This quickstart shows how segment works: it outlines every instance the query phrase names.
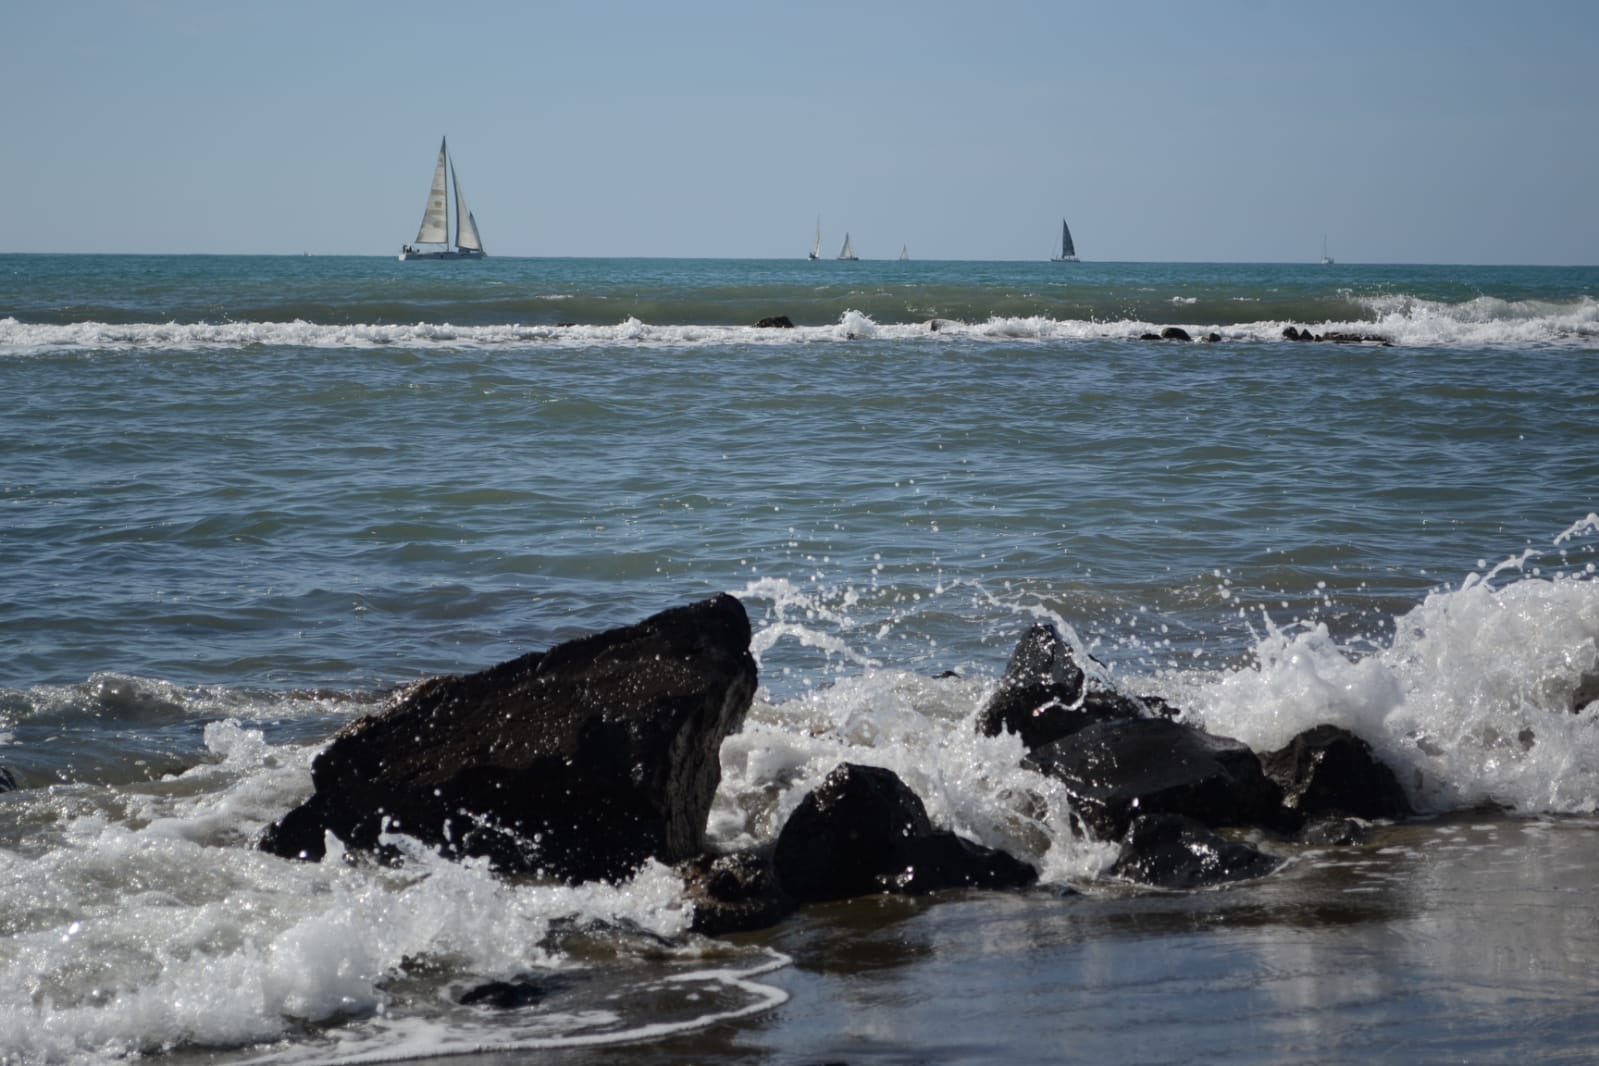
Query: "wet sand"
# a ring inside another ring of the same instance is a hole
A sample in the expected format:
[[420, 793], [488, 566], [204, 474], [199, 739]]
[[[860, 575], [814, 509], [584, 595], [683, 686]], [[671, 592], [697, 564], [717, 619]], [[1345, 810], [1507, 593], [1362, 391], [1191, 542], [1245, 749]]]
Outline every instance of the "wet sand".
[[1098, 887], [1077, 895], [1048, 891], [947, 896], [932, 900], [875, 899], [808, 909], [778, 928], [738, 939], [768, 945], [793, 959], [792, 965], [761, 979], [790, 993], [788, 1003], [758, 1017], [662, 1041], [604, 1049], [473, 1056], [446, 1061], [491, 1066], [536, 1062], [578, 1066], [601, 1063], [952, 1064], [1007, 1062], [1186, 1063], [1591, 1062], [1599, 1049], [1599, 819], [1522, 820], [1484, 813], [1375, 829], [1362, 846], [1298, 852], [1290, 866], [1270, 879], [1186, 895]]

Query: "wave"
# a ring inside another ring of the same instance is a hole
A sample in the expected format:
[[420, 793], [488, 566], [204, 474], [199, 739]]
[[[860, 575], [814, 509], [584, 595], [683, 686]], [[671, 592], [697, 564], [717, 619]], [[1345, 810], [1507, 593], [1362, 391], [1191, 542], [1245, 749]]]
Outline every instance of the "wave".
[[1137, 341], [1175, 325], [1197, 339], [1212, 336], [1220, 342], [1260, 344], [1294, 343], [1283, 335], [1290, 325], [1319, 334], [1377, 338], [1402, 347], [1534, 348], [1591, 350], [1599, 346], [1599, 300], [1587, 296], [1565, 301], [1515, 301], [1482, 297], [1459, 304], [1391, 294], [1358, 299], [1366, 313], [1338, 318], [1312, 316], [1332, 309], [1324, 305], [1298, 308], [1310, 314], [1240, 321], [1197, 315], [1193, 303], [1171, 297], [1165, 311], [1112, 319], [996, 314], [974, 320], [932, 314], [911, 322], [850, 308], [829, 321], [778, 329], [710, 322], [699, 324], [654, 322], [632, 315], [610, 323], [487, 324], [278, 321], [115, 323], [94, 321], [60, 324], [24, 322], [12, 317], [0, 318], [0, 356], [33, 356], [57, 353], [246, 350], [267, 347], [322, 349], [499, 349], [535, 346], [585, 347], [646, 345], [671, 348], [796, 345], [854, 340], [937, 343]]

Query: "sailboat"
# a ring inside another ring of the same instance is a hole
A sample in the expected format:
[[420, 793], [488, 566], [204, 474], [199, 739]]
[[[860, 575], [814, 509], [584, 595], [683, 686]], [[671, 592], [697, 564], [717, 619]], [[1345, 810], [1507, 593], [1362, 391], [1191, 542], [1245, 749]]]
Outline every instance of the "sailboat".
[[[486, 254], [473, 216], [468, 209], [460, 185], [448, 156], [446, 142], [441, 137], [441, 145], [423, 219], [414, 243], [403, 246], [398, 259], [482, 259]], [[449, 238], [449, 224], [447, 171], [449, 183], [454, 186], [455, 216], [455, 242], [451, 244]], [[419, 245], [440, 246], [425, 249]]]
[[1328, 254], [1327, 247], [1326, 237], [1324, 236], [1322, 256], [1320, 262], [1324, 265], [1332, 265], [1336, 261]]
[[909, 260], [908, 249], [908, 245], [902, 245], [902, 249], [898, 257], [900, 261], [905, 261]]
[[847, 231], [842, 248], [837, 257], [838, 260], [849, 261], [857, 261], [859, 257], [854, 253], [848, 232]]
[[1061, 248], [1059, 255], [1052, 257], [1051, 262], [1077, 262], [1078, 258], [1076, 254], [1072, 237], [1067, 222], [1063, 218], [1062, 225]]
[[821, 230], [819, 216], [817, 219], [815, 242], [813, 248], [808, 257], [810, 260], [815, 261], [820, 259], [821, 245]]

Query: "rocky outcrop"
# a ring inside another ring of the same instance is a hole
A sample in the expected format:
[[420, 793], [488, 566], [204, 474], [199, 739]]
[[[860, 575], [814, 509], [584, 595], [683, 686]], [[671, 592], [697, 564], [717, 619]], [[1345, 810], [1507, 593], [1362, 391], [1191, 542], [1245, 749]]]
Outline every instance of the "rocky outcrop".
[[789, 329], [794, 328], [794, 323], [785, 315], [763, 317], [755, 323], [756, 328], [784, 328]]
[[1139, 700], [1099, 687], [1090, 687], [1084, 671], [1077, 663], [1070, 647], [1053, 625], [1042, 623], [1033, 625], [1015, 647], [1000, 683], [978, 712], [977, 729], [984, 736], [996, 736], [1006, 731], [1020, 735], [1025, 748], [1030, 751], [1060, 739], [1097, 722], [1145, 717], [1149, 711]]
[[1299, 342], [1357, 343], [1376, 344], [1386, 347], [1392, 347], [1392, 341], [1383, 335], [1332, 331], [1322, 334], [1315, 334], [1308, 327], [1302, 330], [1291, 325], [1284, 328], [1281, 335], [1284, 339]]
[[1215, 736], [1162, 717], [1096, 723], [1030, 753], [1023, 765], [1065, 783], [1077, 813], [1100, 839], [1120, 839], [1138, 814], [1168, 813], [1185, 815], [1211, 827], [1230, 826], [1282, 827], [1285, 822], [1280, 788], [1264, 774], [1257, 754], [1236, 739]]
[[933, 828], [921, 800], [891, 770], [842, 762], [801, 802], [780, 831], [772, 857], [773, 869], [784, 890], [800, 903], [886, 893], [916, 895], [957, 887], [1002, 889], [1029, 885], [1038, 879], [1035, 868], [999, 851], [968, 842], [952, 832]]
[[784, 889], [774, 870], [771, 847], [715, 855], [705, 854], [680, 864], [675, 868], [684, 881], [685, 897], [693, 907], [691, 927], [694, 931], [713, 936], [769, 927], [797, 909], [798, 901]]
[[1263, 771], [1282, 789], [1284, 805], [1309, 818], [1334, 819], [1349, 816], [1364, 819], [1402, 819], [1414, 813], [1393, 771], [1377, 759], [1366, 742], [1345, 729], [1331, 725], [1319, 725], [1296, 736], [1284, 748], [1261, 757]]
[[649, 857], [673, 863], [702, 853], [706, 820], [720, 777], [719, 749], [724, 738], [740, 727], [757, 685], [749, 621], [739, 600], [725, 595], [666, 611], [639, 623], [535, 652], [476, 674], [433, 679], [413, 687], [388, 709], [345, 728], [313, 762], [313, 796], [266, 831], [260, 847], [286, 857], [320, 859], [328, 831], [352, 849], [382, 850], [384, 831], [401, 831], [454, 856], [486, 856], [502, 871], [538, 873], [570, 881], [625, 878]]

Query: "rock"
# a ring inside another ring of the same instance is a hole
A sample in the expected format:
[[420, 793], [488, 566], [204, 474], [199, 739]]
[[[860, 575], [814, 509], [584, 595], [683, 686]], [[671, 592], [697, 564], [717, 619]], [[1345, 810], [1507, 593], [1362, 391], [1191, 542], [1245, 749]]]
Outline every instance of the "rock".
[[1197, 820], [1180, 815], [1167, 813], [1142, 815], [1134, 819], [1123, 841], [1123, 849], [1109, 873], [1139, 883], [1169, 889], [1192, 889], [1265, 876], [1278, 868], [1282, 862], [1246, 844], [1226, 840], [1218, 836]]
[[413, 687], [386, 711], [359, 720], [340, 732], [312, 764], [313, 796], [266, 831], [260, 847], [281, 856], [320, 859], [327, 831], [354, 849], [378, 850], [385, 823], [452, 856], [486, 856], [502, 871], [542, 874], [572, 881], [625, 878], [650, 856], [671, 863], [702, 853], [708, 811], [720, 779], [719, 749], [724, 738], [740, 727], [757, 687], [749, 621], [739, 600], [723, 595], [663, 612], [636, 625], [582, 638], [469, 675], [435, 678]]
[[1376, 758], [1369, 745], [1346, 729], [1324, 724], [1298, 734], [1281, 750], [1265, 755], [1261, 760], [1264, 771], [1282, 789], [1285, 805], [1309, 818], [1332, 818], [1348, 816], [1365, 819], [1402, 819], [1414, 813], [1403, 790], [1392, 770]]
[[457, 1002], [465, 1006], [479, 1005], [505, 1010], [521, 1009], [538, 1004], [547, 996], [548, 990], [544, 984], [526, 976], [520, 976], [509, 981], [489, 981], [467, 990], [458, 997]]
[[1584, 672], [1579, 679], [1577, 686], [1573, 694], [1571, 707], [1573, 713], [1581, 713], [1589, 704], [1599, 701], [1599, 671]]
[[1172, 340], [1191, 341], [1192, 339], [1188, 332], [1179, 327], [1169, 326], [1162, 329], [1160, 336], [1161, 339]]
[[685, 896], [694, 907], [691, 929], [702, 934], [714, 936], [769, 927], [793, 911], [798, 904], [782, 887], [773, 867], [770, 847], [718, 855], [703, 855], [679, 864], [675, 869], [684, 880]]
[[0, 765], [0, 793], [16, 790], [18, 786], [15, 778], [11, 771]]
[[802, 903], [886, 893], [916, 895], [957, 887], [1010, 888], [1032, 884], [1038, 876], [1035, 868], [1002, 852], [968, 842], [949, 831], [933, 829], [920, 799], [889, 769], [842, 763], [801, 802], [780, 831], [773, 854], [773, 867], [784, 890]]
[[794, 323], [785, 315], [764, 317], [755, 323], [756, 328], [781, 328], [790, 329], [794, 328]]
[[1089, 688], [1084, 671], [1076, 663], [1071, 649], [1053, 625], [1041, 623], [1033, 625], [1017, 644], [998, 687], [978, 712], [977, 727], [981, 735], [996, 736], [1005, 731], [1019, 734], [1029, 751], [1068, 735], [1094, 722], [1144, 717], [1146, 710], [1139, 701], [1115, 692]]
[[1208, 333], [1201, 339], [1206, 343], [1219, 343], [1222, 339], [1219, 333], [1213, 331]]
[[1095, 723], [1030, 753], [1023, 765], [1064, 782], [1073, 798], [1075, 810], [1101, 839], [1122, 838], [1137, 815], [1156, 813], [1186, 814], [1208, 826], [1282, 826], [1281, 789], [1266, 777], [1254, 752], [1237, 740], [1211, 735], [1163, 717]]

